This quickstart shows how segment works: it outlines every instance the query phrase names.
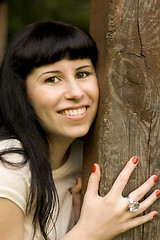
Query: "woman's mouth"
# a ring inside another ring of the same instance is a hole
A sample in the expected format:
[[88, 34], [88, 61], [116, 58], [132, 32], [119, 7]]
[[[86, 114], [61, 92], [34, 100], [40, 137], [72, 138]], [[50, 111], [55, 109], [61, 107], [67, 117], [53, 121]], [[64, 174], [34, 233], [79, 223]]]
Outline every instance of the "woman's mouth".
[[86, 112], [87, 108], [85, 107], [81, 107], [83, 108], [74, 109], [70, 109], [59, 112], [61, 115], [70, 116], [80, 116], [84, 114]]

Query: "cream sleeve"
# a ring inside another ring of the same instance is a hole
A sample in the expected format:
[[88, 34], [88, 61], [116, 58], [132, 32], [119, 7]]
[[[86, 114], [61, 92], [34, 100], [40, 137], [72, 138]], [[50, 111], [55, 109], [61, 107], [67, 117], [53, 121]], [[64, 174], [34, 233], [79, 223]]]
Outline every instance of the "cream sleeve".
[[[16, 168], [9, 165], [5, 164], [0, 160], [0, 197], [9, 199], [19, 206], [25, 214], [29, 193], [30, 187], [30, 172], [28, 164], [26, 164], [22, 167], [16, 167]], [[7, 149], [11, 147], [21, 147], [21, 145], [19, 141], [15, 140], [6, 140], [4, 141], [0, 141], [0, 151]], [[14, 153], [8, 153], [10, 154], [5, 154], [4, 157], [7, 161], [13, 162], [15, 163], [23, 161], [23, 156], [22, 154]]]

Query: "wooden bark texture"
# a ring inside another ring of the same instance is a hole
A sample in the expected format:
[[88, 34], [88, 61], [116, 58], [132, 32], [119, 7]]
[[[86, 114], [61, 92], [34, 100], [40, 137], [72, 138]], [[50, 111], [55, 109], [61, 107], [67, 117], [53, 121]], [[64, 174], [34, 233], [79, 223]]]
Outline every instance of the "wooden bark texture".
[[7, 39], [8, 20], [7, 15], [7, 1], [0, 1], [0, 63], [1, 63], [5, 50]]
[[[139, 157], [139, 163], [136, 169], [132, 175], [123, 195], [126, 196], [148, 179], [150, 175], [157, 174], [160, 178], [160, 1], [156, 0], [91, 0], [91, 16], [90, 31], [97, 44], [100, 54], [97, 72], [100, 86], [100, 107], [94, 127], [88, 135], [84, 147], [84, 180], [86, 184], [93, 162], [99, 162], [102, 174], [100, 186], [100, 194], [105, 195], [110, 189], [118, 174], [128, 159], [135, 155]], [[160, 218], [158, 217], [152, 221], [118, 236], [116, 239], [131, 240], [160, 240]], [[159, 211], [160, 206], [160, 202], [158, 201], [144, 213], [153, 210]], [[157, 189], [159, 183], [157, 183], [153, 189]], [[84, 184], [84, 191], [87, 186]]]

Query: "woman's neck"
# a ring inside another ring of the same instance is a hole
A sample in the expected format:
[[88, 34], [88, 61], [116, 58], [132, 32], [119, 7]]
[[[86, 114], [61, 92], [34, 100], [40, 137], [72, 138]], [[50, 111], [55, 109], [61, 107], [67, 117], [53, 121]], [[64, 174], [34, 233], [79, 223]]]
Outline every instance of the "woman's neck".
[[67, 160], [69, 156], [70, 152], [70, 146], [73, 140], [62, 141], [58, 141], [56, 138], [56, 141], [49, 141], [50, 145], [50, 153], [51, 169], [54, 170], [60, 168]]

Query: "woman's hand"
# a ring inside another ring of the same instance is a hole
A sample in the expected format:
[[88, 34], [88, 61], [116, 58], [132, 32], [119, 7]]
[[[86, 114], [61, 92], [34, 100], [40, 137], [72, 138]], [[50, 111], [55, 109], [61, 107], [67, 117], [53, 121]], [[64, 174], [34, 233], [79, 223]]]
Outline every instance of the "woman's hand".
[[[80, 218], [73, 231], [74, 239], [93, 240], [109, 240], [121, 233], [144, 223], [152, 219], [153, 217], [158, 215], [157, 211], [153, 211], [147, 214], [142, 216], [137, 216], [147, 209], [150, 205], [154, 203], [160, 194], [159, 190], [154, 191], [149, 197], [140, 203], [140, 208], [134, 213], [129, 211], [129, 203], [128, 199], [123, 197], [122, 193], [128, 181], [131, 174], [135, 168], [137, 164], [138, 158], [134, 157], [130, 159], [116, 180], [112, 188], [105, 197], [100, 197], [98, 194], [98, 190], [100, 178], [100, 169], [98, 164], [94, 164], [92, 173], [89, 179], [87, 190], [85, 195]], [[153, 175], [142, 185], [137, 189], [130, 193], [129, 197], [135, 201], [138, 201], [151, 189], [158, 178], [156, 175]], [[73, 239], [72, 238], [64, 238], [67, 239]]]

